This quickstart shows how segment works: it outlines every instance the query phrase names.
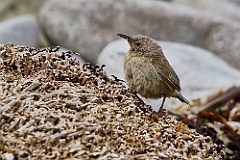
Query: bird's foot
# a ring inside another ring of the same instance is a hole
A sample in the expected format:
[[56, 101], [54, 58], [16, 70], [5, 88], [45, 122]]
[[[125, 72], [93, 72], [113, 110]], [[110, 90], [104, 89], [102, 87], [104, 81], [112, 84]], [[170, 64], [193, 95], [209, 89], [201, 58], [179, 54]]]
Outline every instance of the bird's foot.
[[151, 113], [150, 118], [151, 119], [155, 122], [157, 122], [159, 119], [160, 118], [166, 115], [167, 112], [166, 109], [162, 109], [164, 108], [160, 109], [159, 110], [158, 112], [154, 111]]
[[164, 110], [162, 107], [158, 110], [157, 114], [159, 118], [167, 114], [165, 113], [167, 112], [165, 108]]

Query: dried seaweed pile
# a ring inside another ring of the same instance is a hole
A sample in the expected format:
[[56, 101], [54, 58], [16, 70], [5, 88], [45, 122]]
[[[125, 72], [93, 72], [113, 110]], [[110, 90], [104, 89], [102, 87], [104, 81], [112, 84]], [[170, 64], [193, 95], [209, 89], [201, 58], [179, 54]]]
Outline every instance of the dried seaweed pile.
[[116, 79], [113, 80], [108, 78], [101, 67], [93, 67], [89, 65], [80, 66], [77, 62], [68, 58], [70, 52], [65, 53], [61, 56], [56, 52], [58, 48], [50, 48], [42, 50], [20, 46], [9, 45], [0, 45], [0, 66], [1, 70], [0, 75], [0, 159], [11, 159], [15, 158], [22, 159], [68, 159], [72, 158], [85, 159], [190, 159], [220, 159], [224, 152], [217, 150], [217, 145], [212, 142], [211, 138], [200, 134], [175, 120], [172, 116], [167, 115], [162, 118], [158, 118], [154, 115], [149, 107], [141, 104], [135, 96], [128, 92], [122, 83]]
[[212, 137], [213, 141], [217, 144], [219, 149], [221, 149], [221, 145], [224, 144], [226, 153], [226, 159], [234, 159], [238, 160], [240, 156], [240, 97], [240, 86], [234, 86], [222, 92], [222, 90], [215, 94], [210, 96], [204, 101], [196, 101], [191, 108], [188, 107], [184, 109], [178, 110], [181, 115], [178, 119], [184, 121], [189, 127], [196, 129], [200, 133], [204, 135], [208, 135]]

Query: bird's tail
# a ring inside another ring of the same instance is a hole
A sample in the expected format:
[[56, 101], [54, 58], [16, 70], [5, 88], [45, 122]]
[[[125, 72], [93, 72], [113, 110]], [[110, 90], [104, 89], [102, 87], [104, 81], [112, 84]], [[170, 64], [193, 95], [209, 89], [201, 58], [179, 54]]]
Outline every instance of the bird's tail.
[[176, 92], [176, 98], [177, 98], [182, 102], [186, 103], [186, 104], [190, 105], [190, 102], [177, 91]]

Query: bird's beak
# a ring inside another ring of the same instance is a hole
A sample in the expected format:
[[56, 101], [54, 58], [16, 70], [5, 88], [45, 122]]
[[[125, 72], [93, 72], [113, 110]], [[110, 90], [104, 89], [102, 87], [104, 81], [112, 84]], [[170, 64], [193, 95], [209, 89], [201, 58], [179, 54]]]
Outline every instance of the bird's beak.
[[118, 36], [127, 40], [130, 40], [131, 38], [132, 37], [122, 34], [117, 34]]

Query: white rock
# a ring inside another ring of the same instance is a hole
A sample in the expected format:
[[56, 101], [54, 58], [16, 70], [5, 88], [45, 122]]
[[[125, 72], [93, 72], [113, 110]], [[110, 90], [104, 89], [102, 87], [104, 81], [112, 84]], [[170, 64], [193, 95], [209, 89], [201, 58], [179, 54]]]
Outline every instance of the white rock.
[[[212, 53], [203, 49], [196, 47], [184, 44], [169, 42], [162, 41], [158, 41], [158, 42], [162, 48], [164, 53], [172, 66], [179, 76], [181, 81], [182, 94], [189, 100], [193, 100], [199, 98], [205, 98], [216, 91], [220, 89], [226, 88], [232, 86], [233, 84], [240, 85], [240, 72], [229, 65], [221, 59]], [[119, 78], [124, 79], [123, 70], [124, 58], [125, 54], [130, 48], [126, 40], [120, 39], [108, 44], [102, 51], [98, 59], [98, 63], [99, 65], [103, 64], [107, 65], [105, 69], [108, 75], [114, 75]], [[145, 100], [146, 103], [150, 103], [156, 110], [160, 105], [162, 100]], [[177, 100], [175, 98], [171, 98], [171, 100], [167, 99], [165, 107], [169, 107], [173, 104], [182, 104]]]
[[0, 43], [5, 43], [3, 44], [10, 42], [14, 44], [15, 45], [25, 45], [31, 47], [37, 47], [38, 43], [38, 32], [39, 30], [37, 21], [35, 17], [33, 16], [27, 15], [23, 15], [25, 16], [21, 16], [4, 21], [0, 23]]

